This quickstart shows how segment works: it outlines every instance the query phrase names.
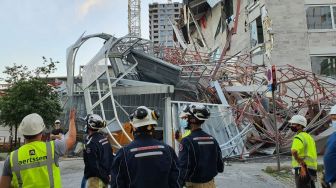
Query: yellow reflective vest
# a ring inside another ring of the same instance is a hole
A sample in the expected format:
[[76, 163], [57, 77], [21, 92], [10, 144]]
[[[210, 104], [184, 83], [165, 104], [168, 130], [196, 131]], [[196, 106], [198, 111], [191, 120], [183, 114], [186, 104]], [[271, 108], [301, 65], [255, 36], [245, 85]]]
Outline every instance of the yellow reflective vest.
[[58, 166], [55, 162], [55, 145], [54, 141], [50, 142], [34, 141], [35, 142], [28, 143], [22, 146], [17, 150], [11, 152], [10, 157], [10, 164], [13, 176], [12, 178], [11, 185], [12, 187], [25, 188], [61, 188], [61, 181], [60, 170]]
[[[300, 133], [294, 136], [292, 145], [291, 150], [296, 150], [298, 154], [299, 157], [303, 159], [306, 164], [308, 168], [312, 169], [317, 170], [317, 155], [315, 143], [314, 139], [307, 133], [305, 132], [300, 132]], [[294, 158], [294, 156], [292, 156], [292, 166], [293, 168], [300, 167], [300, 165]]]
[[189, 130], [186, 130], [184, 134], [183, 133], [182, 138], [184, 138], [190, 135], [191, 134], [191, 130], [187, 129]]

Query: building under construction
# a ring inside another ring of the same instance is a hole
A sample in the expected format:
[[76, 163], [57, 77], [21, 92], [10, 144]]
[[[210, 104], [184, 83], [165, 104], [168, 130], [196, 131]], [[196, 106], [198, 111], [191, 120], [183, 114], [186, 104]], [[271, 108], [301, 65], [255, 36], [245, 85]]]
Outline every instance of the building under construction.
[[173, 23], [174, 23], [180, 19], [180, 11], [182, 7], [182, 4], [177, 2], [173, 2], [175, 3], [155, 3], [149, 4], [149, 37], [151, 41], [153, 41], [154, 45], [159, 45], [169, 47], [174, 47], [173, 32]]

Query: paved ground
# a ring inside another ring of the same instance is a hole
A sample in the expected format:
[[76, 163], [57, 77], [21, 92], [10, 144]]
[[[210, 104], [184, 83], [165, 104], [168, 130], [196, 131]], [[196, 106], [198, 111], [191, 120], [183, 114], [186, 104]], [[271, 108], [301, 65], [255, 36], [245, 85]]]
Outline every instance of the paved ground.
[[[276, 165], [273, 163], [266, 163], [254, 162], [240, 163], [234, 162], [236, 163], [229, 163], [229, 165], [225, 167], [224, 173], [218, 175], [215, 179], [217, 187], [222, 188], [285, 188], [289, 188], [294, 186], [289, 183], [279, 180], [263, 172], [262, 169], [264, 169], [270, 165]], [[83, 167], [84, 165], [82, 159], [63, 159], [60, 163], [61, 169], [63, 188], [75, 188], [80, 187], [81, 180], [83, 175]], [[3, 162], [0, 162], [0, 170], [2, 171]]]
[[224, 187], [233, 188], [286, 188], [291, 186], [283, 183], [271, 176], [263, 172], [262, 169], [265, 169], [269, 165], [273, 165], [275, 164], [263, 163], [231, 163], [230, 166], [225, 166], [224, 173], [220, 174], [215, 178], [217, 187], [224, 188]]

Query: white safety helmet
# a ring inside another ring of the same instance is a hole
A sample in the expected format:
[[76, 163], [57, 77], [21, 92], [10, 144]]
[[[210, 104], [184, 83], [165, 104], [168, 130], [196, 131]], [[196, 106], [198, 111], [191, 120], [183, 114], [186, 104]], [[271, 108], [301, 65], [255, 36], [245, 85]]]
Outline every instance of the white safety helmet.
[[129, 120], [130, 118], [130, 123], [136, 128], [148, 125], [156, 125], [158, 124], [157, 121], [159, 117], [159, 113], [157, 111], [153, 110], [150, 109], [145, 106], [140, 106], [130, 115]]
[[53, 123], [56, 124], [60, 124], [61, 123], [60, 120], [57, 120]]
[[307, 125], [307, 121], [305, 117], [301, 115], [294, 115], [289, 121], [289, 123], [303, 125], [301, 126], [306, 127]]
[[85, 119], [87, 127], [92, 129], [94, 130], [98, 130], [106, 127], [106, 121], [105, 121], [101, 118], [102, 117], [96, 114], [88, 114]]
[[32, 113], [24, 117], [20, 124], [19, 128], [18, 130], [25, 136], [31, 136], [36, 135], [40, 133], [44, 130], [45, 126], [43, 119], [40, 115], [36, 113]]
[[189, 104], [191, 105], [186, 105], [183, 110], [181, 114], [180, 115], [181, 118], [189, 116], [193, 116], [199, 120], [207, 120], [210, 116], [210, 112], [208, 108], [202, 104]]
[[331, 109], [329, 113], [329, 115], [333, 115], [336, 114], [336, 105], [334, 105]]

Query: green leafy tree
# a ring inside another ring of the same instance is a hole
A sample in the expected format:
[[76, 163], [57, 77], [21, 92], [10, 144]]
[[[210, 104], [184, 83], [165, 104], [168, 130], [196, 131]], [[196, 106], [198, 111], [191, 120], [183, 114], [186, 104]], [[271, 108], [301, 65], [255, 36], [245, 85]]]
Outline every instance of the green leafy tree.
[[17, 129], [22, 119], [27, 115], [31, 113], [37, 113], [41, 115], [45, 122], [46, 126], [50, 125], [60, 114], [62, 110], [60, 104], [58, 95], [51, 86], [48, 85], [47, 80], [48, 75], [56, 70], [56, 63], [51, 58], [49, 62], [43, 56], [44, 63], [44, 67], [38, 67], [34, 70], [30, 70], [25, 66], [13, 64], [15, 65], [12, 67], [6, 67], [5, 73], [10, 76], [5, 79], [10, 85], [4, 96], [0, 98], [0, 124], [10, 127], [10, 133], [12, 137], [12, 133], [13, 128], [15, 132], [15, 146], [17, 139]]

